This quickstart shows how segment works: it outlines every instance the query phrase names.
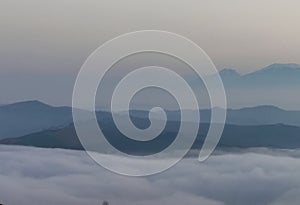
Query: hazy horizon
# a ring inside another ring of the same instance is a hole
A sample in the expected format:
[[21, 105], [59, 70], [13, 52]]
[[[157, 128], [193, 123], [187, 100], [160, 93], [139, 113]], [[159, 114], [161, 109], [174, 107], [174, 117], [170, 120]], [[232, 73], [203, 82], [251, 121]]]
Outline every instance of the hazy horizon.
[[[236, 109], [261, 106], [274, 106], [286, 110], [299, 110], [300, 99], [297, 94], [300, 87], [300, 65], [296, 64], [273, 64], [256, 71], [245, 74], [240, 74], [237, 70], [231, 69], [224, 69], [220, 72], [225, 88], [227, 95], [227, 107], [231, 109]], [[48, 75], [44, 78], [35, 73], [31, 76], [20, 74], [22, 75], [11, 75], [10, 77], [22, 84], [22, 88], [27, 90], [24, 92], [20, 92], [15, 85], [15, 81], [11, 81], [7, 76], [0, 76], [0, 83], [7, 85], [12, 84], [15, 86], [1, 87], [6, 90], [4, 95], [0, 96], [0, 105], [5, 105], [29, 101], [39, 101], [52, 106], [67, 106], [72, 107], [71, 103], [73, 88], [76, 79], [76, 75], [71, 76], [61, 75]], [[211, 107], [209, 103], [208, 96], [200, 80], [188, 74], [184, 77], [199, 96], [200, 108], [207, 109]], [[145, 94], [135, 97], [132, 109], [149, 109], [148, 105], [155, 103], [156, 96], [164, 97], [163, 93], [159, 94], [154, 90], [150, 92], [149, 91]], [[100, 110], [104, 108], [102, 103], [109, 103], [109, 98], [103, 100], [97, 93], [96, 109]], [[121, 64], [122, 68], [131, 67], [132, 59]], [[171, 107], [167, 107], [170, 105], [167, 100], [165, 104], [167, 110], [175, 110]], [[105, 89], [109, 90], [115, 85], [108, 83]], [[145, 58], [136, 62], [135, 57], [134, 62], [138, 64], [145, 62]], [[180, 64], [174, 64], [177, 70], [181, 68]], [[151, 60], [153, 56], [145, 56], [150, 58], [147, 61]], [[275, 95], [269, 95], [269, 93], [278, 93]], [[167, 61], [163, 63], [174, 63]], [[35, 81], [32, 85], [30, 81]], [[114, 79], [119, 76], [113, 76]], [[97, 92], [101, 92], [102, 88]], [[147, 103], [144, 101], [146, 97]]]
[[[6, 104], [14, 102], [34, 99], [43, 101], [53, 105], [70, 105], [73, 87], [77, 73], [84, 62], [91, 52], [106, 41], [123, 33], [147, 29], [164, 30], [177, 33], [191, 39], [207, 52], [218, 69], [231, 68], [243, 74], [255, 71], [274, 63], [295, 63], [300, 64], [300, 28], [298, 24], [300, 2], [295, 0], [284, 0], [274, 1], [270, 0], [241, 2], [236, 0], [221, 2], [216, 0], [208, 1], [198, 1], [194, 0], [184, 1], [161, 1], [155, 0], [150, 2], [134, 0], [124, 2], [107, 0], [74, 1], [68, 0], [41, 1], [35, 0], [22, 1], [10, 0], [3, 0], [0, 4], [0, 30], [1, 34], [0, 61], [0, 92], [5, 94], [0, 96], [0, 104]], [[238, 104], [231, 107], [239, 107]]]

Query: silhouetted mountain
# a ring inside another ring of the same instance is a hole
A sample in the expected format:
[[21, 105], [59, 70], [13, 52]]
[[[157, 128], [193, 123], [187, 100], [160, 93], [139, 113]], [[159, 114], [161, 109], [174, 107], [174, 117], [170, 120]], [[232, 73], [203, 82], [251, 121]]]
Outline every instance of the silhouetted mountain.
[[227, 123], [231, 124], [242, 125], [259, 125], [280, 124], [284, 124], [289, 125], [300, 126], [300, 111], [289, 111], [278, 108], [274, 106], [258, 106], [256, 107], [245, 108], [239, 109], [229, 109], [227, 113]]
[[[24, 102], [1, 106], [0, 107], [0, 139], [23, 136], [28, 134], [45, 130], [51, 128], [55, 128], [64, 127], [72, 123], [72, 111], [70, 107], [55, 107], [36, 101], [27, 101], [29, 102]], [[229, 109], [227, 115], [227, 123], [239, 125], [261, 125], [276, 124], [280, 123], [290, 125], [300, 126], [300, 111], [286, 111], [273, 106], [259, 106], [257, 107], [238, 109]], [[141, 110], [131, 110], [130, 113], [137, 126], [143, 126], [143, 122], [145, 121], [149, 123], [148, 116], [149, 112]], [[179, 111], [167, 111], [168, 120], [176, 122], [180, 119], [180, 115]], [[210, 110], [200, 110], [201, 122], [206, 123], [210, 122]], [[98, 120], [106, 119], [110, 117], [110, 113], [99, 111], [97, 113]], [[81, 113], [86, 116], [85, 120], [88, 121], [90, 117], [85, 110]], [[190, 110], [183, 110], [187, 113], [193, 113], [196, 111]], [[117, 114], [121, 117], [125, 114], [121, 112]], [[160, 120], [159, 115], [153, 115]]]
[[[300, 111], [289, 111], [278, 108], [274, 106], [268, 106], [264, 105], [264, 106], [251, 107], [247, 108], [237, 109], [227, 109], [227, 117], [226, 122], [227, 124], [244, 125], [261, 125], [282, 124], [291, 125], [300, 127]], [[210, 123], [211, 113], [211, 109], [206, 109], [204, 110], [200, 110], [200, 114], [201, 122], [206, 123]], [[145, 111], [140, 110], [136, 111], [131, 111], [131, 116], [141, 119], [143, 118], [147, 118], [149, 112]], [[168, 115], [168, 119], [172, 121], [179, 121], [180, 117], [179, 111], [167, 111]], [[194, 114], [195, 110], [183, 110], [187, 115]], [[159, 115], [153, 115], [155, 119], [159, 119]], [[220, 109], [219, 107], [214, 109]], [[215, 123], [220, 123], [219, 121]], [[119, 114], [122, 115], [122, 113]]]
[[69, 126], [67, 127], [62, 129], [52, 130], [48, 130], [31, 134], [22, 137], [5, 139], [1, 140], [2, 145], [3, 144], [9, 144], [20, 145], [31, 146], [49, 148], [57, 148], [78, 149], [82, 149], [82, 147], [79, 140], [76, 136], [75, 130], [73, 126]]
[[53, 127], [64, 127], [72, 122], [72, 112], [71, 108], [67, 107], [53, 107], [38, 101], [28, 101], [6, 105], [0, 107], [0, 139], [21, 136], [35, 132], [44, 130]]
[[[263, 80], [273, 78], [273, 80], [288, 80], [285, 78], [289, 77], [288, 78], [292, 77], [292, 79], [298, 79], [296, 78], [300, 76], [300, 65], [296, 64], [280, 64], [276, 63], [278, 64], [273, 64], [266, 67], [260, 70], [243, 76], [244, 78], [261, 79]], [[286, 81], [286, 83], [291, 83], [290, 81]]]
[[233, 69], [227, 69], [229, 68], [225, 69], [224, 69], [219, 72], [219, 73], [223, 80], [225, 79], [226, 80], [234, 80], [240, 78], [241, 76], [237, 71]]
[[[235, 85], [239, 84], [245, 86], [252, 86], [253, 88], [262, 86], [271, 85], [276, 87], [280, 85], [281, 86], [287, 86], [293, 84], [300, 85], [299, 81], [300, 77], [300, 65], [294, 64], [273, 64], [262, 69], [245, 75], [241, 75], [232, 69], [225, 69], [219, 72], [223, 80], [225, 85]], [[229, 82], [228, 80], [234, 80], [233, 82]]]
[[[274, 125], [250, 126], [226, 125], [220, 142], [218, 146], [221, 147], [236, 147], [243, 148], [258, 147], [281, 148], [287, 149], [300, 148], [300, 129], [299, 127], [278, 124]], [[77, 149], [81, 151], [82, 147], [73, 126], [69, 126], [65, 128], [56, 130], [49, 130], [32, 134], [17, 138], [5, 139], [0, 141], [0, 144], [33, 146], [37, 147], [52, 148]], [[159, 138], [161, 138], [160, 142], [156, 144], [154, 143], [144, 146], [143, 142], [132, 143], [130, 139], [113, 130], [113, 126], [107, 124], [104, 129], [110, 134], [107, 138], [110, 142], [120, 150], [129, 154], [138, 154], [153, 153], [161, 150], [173, 140], [173, 138], [177, 133], [174, 129], [175, 124], [169, 126], [169, 128], [163, 132]], [[200, 131], [197, 139], [194, 144], [193, 148], [201, 148], [208, 129], [208, 124], [205, 123], [200, 125]], [[106, 152], [105, 148], [102, 152]]]
[[299, 94], [300, 86], [300, 65], [294, 64], [274, 64], [261, 69], [261, 70], [244, 75], [240, 75], [233, 70], [227, 70], [219, 71], [224, 84], [227, 96], [228, 103], [229, 107], [238, 107], [253, 106], [265, 104], [270, 104], [289, 109], [298, 109], [300, 104], [300, 98]]

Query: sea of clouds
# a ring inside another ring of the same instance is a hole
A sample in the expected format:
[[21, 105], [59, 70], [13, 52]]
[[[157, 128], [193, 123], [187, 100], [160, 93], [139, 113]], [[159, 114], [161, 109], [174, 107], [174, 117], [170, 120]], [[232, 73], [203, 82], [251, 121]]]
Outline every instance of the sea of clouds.
[[[300, 200], [300, 150], [280, 150], [254, 149], [243, 152], [219, 152], [204, 163], [200, 163], [194, 158], [186, 158], [174, 167], [162, 173], [149, 177], [136, 178], [120, 176], [110, 172], [99, 166], [87, 156], [86, 152], [55, 149], [47, 149], [13, 146], [0, 146], [0, 204], [9, 205], [101, 205], [103, 200], [109, 201], [111, 205], [155, 205], [159, 204], [170, 205], [223, 205], [298, 205]], [[113, 160], [120, 160], [120, 166], [123, 159], [114, 155]]]

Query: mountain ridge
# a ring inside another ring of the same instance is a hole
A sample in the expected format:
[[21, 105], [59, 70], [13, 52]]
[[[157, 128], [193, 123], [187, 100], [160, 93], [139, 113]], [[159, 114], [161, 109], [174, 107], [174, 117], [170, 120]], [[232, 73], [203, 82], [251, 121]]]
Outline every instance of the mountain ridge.
[[275, 63], [271, 64], [258, 70], [254, 71], [244, 74], [239, 73], [236, 69], [230, 68], [225, 68], [220, 70], [219, 73], [221, 76], [225, 74], [226, 75], [232, 74], [233, 75], [242, 77], [259, 73], [262, 73], [271, 71], [286, 71], [290, 70], [295, 71], [300, 71], [300, 65], [295, 63]]
[[[36, 101], [28, 101], [10, 105], [0, 106], [0, 139], [17, 137], [51, 128], [64, 127], [73, 123], [72, 111], [72, 107], [55, 107]], [[273, 106], [266, 105], [249, 107], [237, 109], [227, 109], [227, 123], [239, 125], [261, 125], [282, 123], [288, 125], [300, 126], [300, 111], [293, 111], [287, 110]], [[149, 111], [145, 110], [129, 110], [132, 116], [143, 120], [148, 118]], [[200, 109], [200, 117], [202, 122], [209, 122], [210, 120], [211, 109]], [[169, 120], [178, 122], [179, 110], [168, 110], [167, 112]], [[97, 114], [98, 119], [106, 119], [110, 114], [109, 112], [101, 111], [97, 111], [96, 116]], [[88, 111], [82, 111], [82, 114], [86, 115], [86, 121], [90, 120], [91, 113]], [[187, 114], [195, 112], [194, 110], [181, 110]], [[123, 112], [119, 112], [118, 115], [121, 116], [127, 114]]]
[[[294, 126], [288, 126], [283, 124], [250, 126], [226, 124], [222, 137], [217, 147], [242, 148], [267, 147], [268, 148], [293, 149], [300, 148], [300, 127]], [[30, 146], [48, 148], [60, 148], [67, 149], [84, 150], [76, 134], [74, 126], [71, 125], [67, 127], [55, 130], [48, 130], [27, 135], [20, 137], [0, 140], [0, 144]], [[110, 141], [114, 146], [116, 145], [128, 154], [147, 154], [158, 151], [161, 147], [161, 145], [157, 146], [151, 146], [146, 149], [142, 149], [139, 144], [131, 145], [129, 140], [124, 143], [120, 143], [118, 140], [119, 134], [112, 134], [107, 138], [111, 138]], [[207, 124], [201, 124], [198, 136], [192, 148], [193, 149], [199, 149], [202, 147], [209, 125]], [[162, 144], [168, 143], [172, 135], [176, 135], [176, 131], [171, 128], [163, 134], [164, 140]], [[106, 153], [105, 148], [102, 152]]]

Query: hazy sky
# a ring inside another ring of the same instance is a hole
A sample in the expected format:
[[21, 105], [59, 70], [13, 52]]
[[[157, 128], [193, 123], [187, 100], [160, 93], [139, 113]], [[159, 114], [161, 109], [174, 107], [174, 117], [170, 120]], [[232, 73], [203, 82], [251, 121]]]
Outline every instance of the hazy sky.
[[[128, 0], [124, 1], [116, 0], [25, 0], [0, 0], [0, 69], [1, 81], [8, 81], [7, 84], [1, 83], [1, 87], [11, 87], [7, 90], [1, 89], [1, 92], [14, 92], [23, 88], [23, 84], [27, 89], [40, 86], [36, 81], [44, 81], [43, 78], [48, 78], [67, 89], [71, 88], [73, 83], [66, 85], [63, 81], [72, 82], [80, 67], [90, 53], [104, 42], [120, 34], [131, 31], [147, 29], [160, 29], [177, 33], [186, 36], [194, 41], [207, 52], [219, 69], [227, 67], [234, 68], [243, 73], [259, 69], [275, 62], [285, 63], [287, 62], [300, 63], [300, 27], [299, 23], [300, 15], [300, 0], [249, 0], [245, 1], [235, 0], [186, 0], [182, 1], [170, 0]], [[9, 97], [1, 96], [0, 102], [17, 101], [18, 99], [37, 98], [42, 95], [31, 95], [20, 91]], [[49, 98], [50, 103], [59, 104], [68, 102], [58, 102]], [[25, 76], [29, 83], [20, 76]]]

